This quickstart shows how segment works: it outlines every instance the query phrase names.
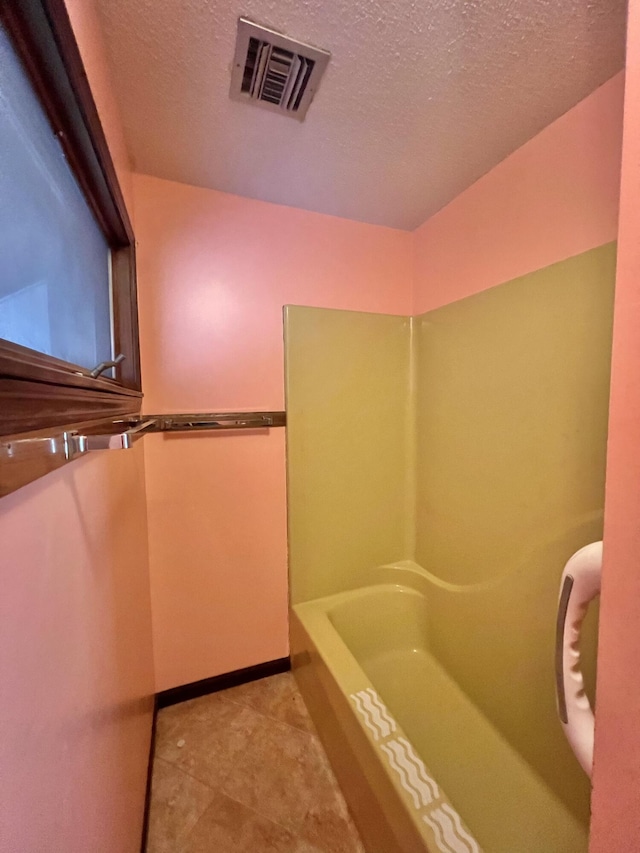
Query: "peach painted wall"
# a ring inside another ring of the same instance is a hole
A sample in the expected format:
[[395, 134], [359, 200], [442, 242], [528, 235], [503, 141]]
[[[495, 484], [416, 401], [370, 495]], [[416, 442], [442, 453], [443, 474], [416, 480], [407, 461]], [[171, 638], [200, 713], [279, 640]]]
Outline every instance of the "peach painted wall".
[[[411, 234], [138, 175], [134, 177], [142, 357], [146, 412], [283, 409], [284, 403], [282, 306], [292, 303], [402, 314], [409, 311], [411, 295]], [[287, 570], [284, 430], [276, 429], [252, 434], [148, 437], [146, 447], [154, 648], [158, 690], [287, 655]]]
[[133, 853], [139, 851], [149, 742], [152, 678], [143, 457], [141, 447], [130, 453], [97, 455], [76, 462], [0, 500], [0, 566], [3, 589], [0, 598], [0, 670], [3, 684], [0, 708], [0, 851], [27, 853], [62, 850], [66, 853]]
[[[62, 851], [69, 853], [138, 853], [140, 844], [151, 721], [153, 681], [143, 447], [139, 445], [132, 452], [94, 456], [77, 461], [0, 500], [0, 572], [3, 580], [0, 601], [0, 676], [2, 683], [0, 718], [0, 850], [27, 853]], [[121, 138], [90, 0], [68, 0], [69, 10], [109, 141], [113, 146], [125, 193], [131, 173], [117, 141]]]
[[605, 511], [603, 582], [601, 597], [595, 754], [593, 779], [591, 853], [611, 853], [640, 850], [640, 680], [637, 673], [640, 656], [640, 234], [640, 1], [631, 0], [629, 7], [626, 80], [616, 292]]
[[624, 76], [621, 72], [503, 161], [415, 231], [415, 279], [414, 312], [419, 314], [549, 265], [616, 239], [620, 169]]
[[399, 314], [411, 313], [411, 233], [365, 224], [136, 174], [134, 180], [139, 269], [145, 403], [146, 411], [191, 411], [205, 407], [282, 409], [284, 402], [283, 333], [282, 307], [289, 303]]

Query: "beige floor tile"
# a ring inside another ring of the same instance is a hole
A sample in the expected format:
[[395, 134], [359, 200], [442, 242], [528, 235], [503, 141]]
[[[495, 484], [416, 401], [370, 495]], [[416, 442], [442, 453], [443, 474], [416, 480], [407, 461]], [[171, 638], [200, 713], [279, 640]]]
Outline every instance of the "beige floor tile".
[[176, 853], [187, 836], [211, 802], [215, 795], [214, 791], [178, 769], [156, 757], [153, 769], [152, 792], [149, 820], [149, 833], [147, 853]]
[[323, 851], [334, 853], [364, 853], [364, 849], [339, 787], [320, 742], [314, 738], [310, 747], [317, 752], [315, 763], [318, 769], [309, 787], [310, 793], [308, 808], [299, 827], [299, 832], [302, 838]]
[[320, 806], [312, 805], [305, 816], [299, 831], [300, 838], [308, 843], [312, 847], [327, 853], [366, 853], [357, 831], [348, 813], [340, 803], [336, 802], [333, 806], [324, 805]]
[[180, 853], [264, 853], [300, 853], [301, 842], [295, 834], [218, 792], [213, 801], [194, 827]]
[[315, 736], [276, 721], [262, 718], [262, 722], [257, 726], [246, 751], [241, 756], [229, 774], [223, 786], [223, 791], [231, 797], [280, 824], [296, 828], [301, 822], [308, 809], [314, 789], [314, 782], [323, 768], [319, 763]]
[[292, 675], [286, 673], [167, 708], [158, 713], [148, 853], [339, 853], [365, 853]]
[[167, 743], [173, 739], [173, 733], [176, 728], [190, 720], [195, 718], [193, 705], [193, 701], [198, 701], [193, 699], [192, 701], [181, 703], [159, 710], [156, 719], [155, 754], [164, 749]]
[[162, 709], [157, 713], [156, 728], [156, 753], [166, 748], [168, 744], [179, 738], [179, 733], [174, 739], [174, 733], [178, 732], [186, 724], [198, 720], [205, 721], [209, 719], [215, 720], [216, 714], [222, 701], [220, 692], [210, 695], [183, 702]]
[[[265, 719], [253, 710], [216, 697], [216, 701], [207, 702], [205, 707], [194, 707], [192, 714], [179, 715], [178, 719], [163, 732], [157, 743], [156, 754], [161, 758], [179, 767], [202, 782], [213, 787], [220, 787], [245, 750], [256, 727]], [[213, 701], [213, 696], [206, 698]]]
[[244, 705], [270, 717], [305, 731], [315, 733], [315, 728], [313, 724], [291, 673], [283, 673], [268, 678], [238, 686], [224, 691], [222, 695], [226, 698]]

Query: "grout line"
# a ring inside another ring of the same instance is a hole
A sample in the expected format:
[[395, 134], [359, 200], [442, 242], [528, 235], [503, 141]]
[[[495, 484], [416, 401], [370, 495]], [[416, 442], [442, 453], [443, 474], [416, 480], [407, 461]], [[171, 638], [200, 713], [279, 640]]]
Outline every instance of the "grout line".
[[[291, 725], [287, 723], [271, 717], [253, 708], [234, 702], [234, 705], [250, 710], [268, 723], [275, 723], [283, 726], [295, 732], [303, 735], [307, 735], [310, 739], [315, 740], [325, 754], [324, 748], [318, 735]], [[166, 764], [176, 768], [202, 784], [206, 785], [210, 788], [213, 787], [178, 764], [176, 760], [171, 760], [154, 752], [153, 761], [155, 762], [156, 758]], [[238, 759], [246, 754], [250, 744], [254, 737], [256, 731], [252, 731], [249, 735], [247, 740], [247, 744], [238, 754]], [[224, 777], [224, 782], [233, 769], [232, 767]], [[197, 720], [200, 722], [208, 722], [203, 720]]]
[[[209, 784], [174, 762], [165, 759], [158, 756], [158, 760], [185, 775], [212, 791], [220, 794], [256, 815], [294, 834], [298, 835], [298, 825], [286, 825], [274, 820], [271, 816], [265, 814], [244, 803], [227, 793], [224, 788], [224, 784], [234, 768], [232, 767], [216, 787]], [[238, 755], [238, 759], [244, 756], [248, 751], [256, 732], [252, 732], [249, 736], [246, 746]], [[188, 838], [200, 819], [198, 820], [186, 838]], [[261, 715], [270, 722], [272, 721], [264, 715]], [[301, 826], [304, 817], [300, 821]], [[154, 756], [154, 763], [157, 757]], [[153, 806], [153, 797], [151, 803]]]
[[[156, 760], [187, 776], [202, 785], [213, 793], [218, 793], [235, 803], [248, 812], [290, 833], [302, 841], [308, 841], [300, 832], [308, 813], [313, 804], [312, 792], [308, 790], [309, 800], [308, 807], [299, 821], [285, 824], [229, 795], [224, 788], [225, 783], [234, 768], [231, 768], [218, 785], [214, 786], [204, 781], [176, 763], [154, 753], [154, 770]], [[344, 801], [344, 796], [331, 770], [325, 750], [317, 735], [294, 726], [265, 714], [250, 706], [230, 699], [226, 699], [237, 707], [247, 708], [259, 716], [269, 724], [278, 724], [316, 740], [324, 758], [330, 772], [330, 781], [333, 789]], [[238, 760], [247, 754], [258, 732], [254, 730], [248, 736], [246, 745], [238, 755]], [[210, 802], [185, 838], [182, 849], [186, 849], [188, 845], [188, 840], [211, 804]], [[347, 812], [350, 822], [354, 822], [347, 806]], [[150, 803], [153, 808], [153, 796]], [[359, 834], [355, 828], [358, 838]]]
[[[291, 825], [283, 824], [249, 806], [226, 793], [222, 788], [211, 788], [211, 790], [229, 800], [248, 812], [253, 816], [261, 819], [290, 833], [298, 839], [306, 841], [299, 831]], [[208, 809], [211, 804], [209, 804], [187, 835], [185, 839], [184, 846], [186, 847], [189, 838]]]
[[[218, 695], [223, 699], [234, 704], [234, 705], [248, 709], [260, 715], [266, 719], [283, 725], [294, 730], [295, 731], [312, 736], [319, 740], [319, 738], [315, 731], [311, 731], [299, 727], [271, 715], [265, 713], [246, 703], [223, 696], [224, 691], [221, 691]], [[308, 714], [308, 710], [305, 703], [305, 707]], [[311, 719], [310, 714], [308, 719]]]
[[[186, 770], [175, 761], [171, 761], [165, 758], [158, 756], [161, 760], [171, 765], [212, 790], [222, 790], [221, 786], [225, 783], [228, 777], [234, 769], [235, 763], [245, 756], [256, 733], [255, 729], [248, 734], [246, 745], [239, 751], [233, 766], [229, 770], [220, 780], [220, 786], [215, 787], [204, 781], [193, 773]], [[239, 703], [233, 703], [236, 707], [240, 707], [250, 710], [268, 723], [275, 722], [269, 717], [260, 712]], [[203, 720], [198, 720], [198, 722], [206, 723], [209, 721]]]
[[[288, 831], [297, 835], [313, 802], [309, 791], [309, 805], [301, 819], [288, 825], [275, 820], [271, 816], [251, 807], [231, 796], [224, 789], [227, 780], [240, 760], [245, 758], [258, 734], [258, 722], [248, 736], [246, 746], [239, 752], [234, 764], [220, 780], [218, 785], [214, 786], [203, 780], [176, 762], [154, 753], [153, 760], [162, 762], [196, 781], [210, 790], [219, 793], [253, 813]], [[230, 703], [235, 707], [249, 710], [269, 726], [279, 726], [307, 737], [321, 750], [325, 765], [324, 770], [330, 770], [329, 780], [332, 786], [343, 799], [345, 799], [332, 771], [322, 743], [316, 733], [300, 728], [257, 709], [251, 705], [224, 695], [225, 691], [219, 691], [216, 695], [225, 702]], [[189, 713], [184, 719], [185, 723], [191, 722]], [[308, 714], [308, 710], [302, 696], [298, 693]], [[179, 737], [179, 728], [174, 733], [173, 737]], [[195, 717], [199, 722], [207, 723]], [[198, 824], [199, 818], [194, 827]]]
[[154, 769], [155, 767], [155, 761], [157, 760], [169, 766], [180, 773], [185, 775], [212, 791], [218, 790], [217, 788], [204, 781], [176, 763], [168, 760], [159, 756], [154, 756]]
[[[246, 809], [254, 815], [263, 819], [265, 819], [271, 823], [301, 838], [298, 826], [283, 824], [276, 820], [272, 817], [265, 814], [227, 794], [223, 789], [219, 792], [228, 799]], [[300, 827], [304, 819], [304, 816], [300, 822]]]
[[[223, 796], [251, 812], [257, 816], [267, 820], [271, 823], [293, 834], [305, 842], [311, 844], [309, 840], [301, 834], [300, 830], [308, 813], [308, 808], [298, 824], [284, 824], [250, 806], [244, 803], [220, 789], [219, 791]], [[334, 787], [340, 797], [344, 802], [346, 807], [348, 822], [352, 824], [358, 838], [361, 842], [360, 834], [356, 826], [343, 794], [334, 777], [333, 776]], [[311, 799], [310, 806], [314, 803]]]
[[[289, 825], [282, 824], [271, 816], [263, 813], [259, 810], [245, 804], [228, 794], [224, 788], [224, 784], [222, 782], [221, 793], [225, 796], [264, 818], [281, 827], [289, 831], [297, 834], [303, 823], [313, 803], [312, 792], [307, 790], [309, 800], [308, 805], [303, 815], [297, 823], [293, 823]], [[344, 800], [344, 796], [332, 774], [329, 780]], [[255, 731], [250, 737], [246, 747], [242, 754], [245, 755], [249, 748], [253, 740], [259, 734]], [[328, 766], [328, 759], [320, 741], [317, 738], [319, 747]], [[265, 718], [270, 722], [280, 722], [269, 718]], [[254, 762], [254, 767], [257, 763], [259, 767], [259, 762]], [[228, 775], [232, 772], [231, 770]]]
[[[176, 761], [170, 761], [167, 759], [159, 757], [159, 759], [175, 768], [211, 790], [221, 790], [220, 786], [213, 786], [203, 780], [198, 776], [182, 767]], [[254, 736], [253, 730], [248, 737], [246, 746], [240, 750], [237, 756], [236, 761], [245, 755]], [[223, 777], [220, 783], [222, 786], [234, 768], [233, 765]]]

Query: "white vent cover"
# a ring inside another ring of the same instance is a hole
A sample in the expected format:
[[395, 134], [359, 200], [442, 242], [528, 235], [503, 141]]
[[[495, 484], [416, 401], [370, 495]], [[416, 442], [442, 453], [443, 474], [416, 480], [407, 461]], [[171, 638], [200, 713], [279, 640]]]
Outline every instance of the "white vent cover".
[[303, 120], [309, 107], [330, 57], [329, 52], [302, 43], [241, 17], [238, 22], [237, 40], [232, 73], [230, 94], [233, 99], [253, 103], [258, 106]]

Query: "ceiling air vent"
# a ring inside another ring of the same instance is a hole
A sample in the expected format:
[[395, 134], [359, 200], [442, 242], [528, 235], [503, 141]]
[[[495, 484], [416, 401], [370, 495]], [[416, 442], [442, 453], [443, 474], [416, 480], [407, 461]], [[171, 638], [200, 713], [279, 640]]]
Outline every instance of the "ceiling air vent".
[[237, 40], [233, 66], [230, 95], [233, 99], [253, 103], [258, 106], [303, 120], [318, 87], [319, 81], [330, 58], [329, 52], [302, 43], [241, 17], [238, 22]]

